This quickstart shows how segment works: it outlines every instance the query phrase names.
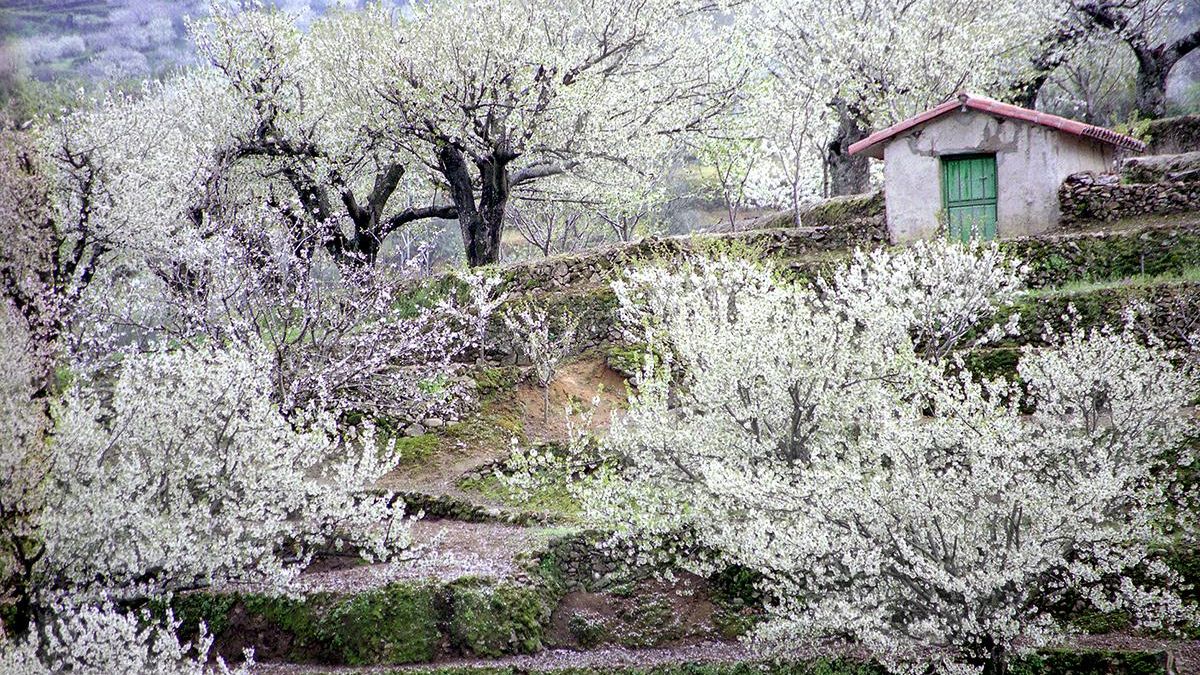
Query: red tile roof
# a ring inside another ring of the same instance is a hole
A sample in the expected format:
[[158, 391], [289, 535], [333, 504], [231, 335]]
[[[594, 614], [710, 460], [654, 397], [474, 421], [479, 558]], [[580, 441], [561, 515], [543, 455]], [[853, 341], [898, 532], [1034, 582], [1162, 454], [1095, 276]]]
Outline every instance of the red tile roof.
[[970, 109], [1053, 128], [1063, 132], [1104, 142], [1129, 150], [1140, 152], [1145, 150], [1145, 144], [1138, 140], [1108, 129], [1025, 108], [964, 92], [956, 97], [918, 115], [876, 132], [850, 146], [849, 153], [853, 155], [863, 153], [876, 158], [882, 158], [882, 143], [906, 131], [957, 109]]

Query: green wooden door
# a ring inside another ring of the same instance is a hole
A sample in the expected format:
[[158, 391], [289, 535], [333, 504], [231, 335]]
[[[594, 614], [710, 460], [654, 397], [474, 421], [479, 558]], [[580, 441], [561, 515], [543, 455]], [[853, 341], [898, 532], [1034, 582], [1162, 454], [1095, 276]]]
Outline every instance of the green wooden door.
[[943, 201], [947, 218], [948, 234], [951, 238], [966, 242], [974, 238], [989, 240], [996, 238], [997, 202], [996, 162], [995, 155], [965, 155], [944, 157], [942, 163]]

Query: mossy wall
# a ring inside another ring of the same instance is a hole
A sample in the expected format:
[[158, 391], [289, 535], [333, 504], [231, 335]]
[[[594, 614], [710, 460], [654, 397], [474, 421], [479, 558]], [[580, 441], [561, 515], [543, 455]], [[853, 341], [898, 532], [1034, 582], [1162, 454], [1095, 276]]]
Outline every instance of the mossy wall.
[[1200, 283], [1168, 283], [1168, 284], [1120, 286], [1077, 293], [1045, 293], [1027, 297], [1011, 308], [1001, 312], [994, 321], [1003, 324], [1012, 312], [1020, 312], [1020, 336], [1006, 341], [997, 346], [1010, 347], [1022, 344], [1044, 345], [1044, 328], [1047, 324], [1056, 332], [1064, 332], [1076, 321], [1080, 327], [1123, 326], [1129, 309], [1136, 308], [1137, 312], [1133, 327], [1136, 332], [1154, 336], [1173, 348], [1187, 348], [1191, 337], [1200, 331]]
[[479, 579], [466, 579], [444, 584], [416, 582], [390, 584], [384, 587], [346, 595], [319, 593], [300, 599], [245, 593], [226, 594], [192, 593], [174, 598], [172, 608], [182, 623], [180, 631], [184, 637], [194, 636], [201, 620], [207, 625], [217, 652], [227, 659], [240, 659], [243, 647], [254, 647], [262, 658], [341, 665], [401, 664], [425, 662], [447, 655], [490, 657], [539, 651], [555, 597], [543, 588]]
[[1114, 231], [1038, 237], [1004, 241], [999, 244], [1003, 251], [1027, 263], [1029, 271], [1026, 283], [1034, 289], [1063, 284], [1068, 281], [1113, 279], [1144, 274], [1150, 276], [1175, 273], [1200, 264], [1200, 215], [1195, 220], [1176, 227], [1146, 227]]
[[1147, 121], [1142, 137], [1147, 143], [1147, 154], [1166, 154], [1187, 152], [1200, 150], [1200, 115], [1188, 115]]
[[486, 657], [496, 657], [508, 654], [524, 654], [533, 653], [541, 649], [553, 606], [553, 597], [545, 589], [507, 584], [496, 585], [481, 579], [463, 579], [454, 582], [447, 587], [446, 629], [451, 647], [457, 652]]

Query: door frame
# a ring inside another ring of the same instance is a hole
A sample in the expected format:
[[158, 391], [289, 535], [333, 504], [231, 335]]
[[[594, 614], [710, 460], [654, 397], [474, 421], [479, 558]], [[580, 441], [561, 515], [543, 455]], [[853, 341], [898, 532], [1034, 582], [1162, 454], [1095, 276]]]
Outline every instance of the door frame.
[[941, 198], [941, 212], [946, 216], [946, 227], [943, 234], [949, 238], [949, 205], [948, 184], [946, 172], [948, 162], [959, 160], [983, 159], [992, 158], [993, 178], [994, 183], [996, 220], [994, 224], [996, 230], [994, 239], [1000, 239], [999, 225], [1000, 217], [999, 206], [1000, 188], [998, 174], [998, 152], [989, 152], [969, 151], [971, 152], [951, 153], [937, 155], [939, 166], [939, 191]]

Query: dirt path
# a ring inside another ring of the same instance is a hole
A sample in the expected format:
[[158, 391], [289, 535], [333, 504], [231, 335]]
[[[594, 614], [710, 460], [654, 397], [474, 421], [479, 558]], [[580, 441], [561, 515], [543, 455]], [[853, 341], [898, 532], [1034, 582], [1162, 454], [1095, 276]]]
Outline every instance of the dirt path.
[[416, 546], [412, 558], [394, 563], [366, 565], [335, 561], [316, 564], [298, 578], [298, 582], [303, 592], [360, 592], [403, 580], [430, 580], [446, 582], [469, 576], [489, 577], [496, 579], [519, 579], [524, 577], [517, 558], [523, 553], [533, 550], [541, 540], [540, 529], [493, 523], [473, 523], [450, 520], [421, 520], [412, 525], [412, 536]]
[[457, 667], [462, 668], [512, 668], [520, 671], [577, 668], [597, 668], [612, 669], [626, 667], [639, 667], [643, 668], [676, 663], [727, 663], [752, 659], [752, 654], [743, 646], [734, 642], [703, 642], [698, 644], [664, 648], [630, 649], [618, 647], [599, 648], [587, 651], [549, 650], [530, 655], [490, 659], [450, 659], [431, 664], [417, 664], [406, 666], [389, 666], [358, 668], [346, 668], [291, 664], [260, 664], [251, 672], [269, 675], [411, 672], [419, 672], [435, 668]]
[[[397, 672], [419, 672], [439, 668], [511, 668], [519, 672], [579, 668], [611, 669], [632, 667], [645, 668], [678, 663], [717, 663], [750, 662], [756, 660], [755, 653], [739, 642], [707, 641], [694, 644], [660, 648], [632, 649], [617, 647], [605, 647], [584, 651], [559, 649], [543, 651], [536, 654], [492, 659], [446, 659], [431, 663], [400, 666], [336, 667], [301, 664], [268, 663], [256, 665], [252, 672], [264, 675], [363, 674]], [[1168, 655], [1168, 675], [1193, 675], [1200, 672], [1200, 641], [1174, 641], [1114, 634], [1095, 636], [1081, 636], [1072, 642], [1073, 646], [1096, 649], [1151, 651], [1165, 651]]]

